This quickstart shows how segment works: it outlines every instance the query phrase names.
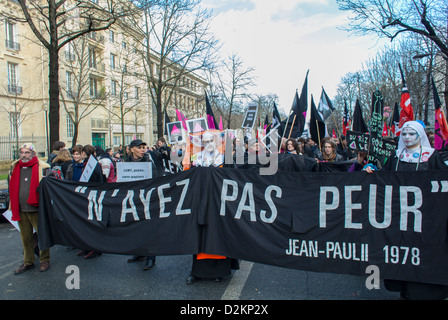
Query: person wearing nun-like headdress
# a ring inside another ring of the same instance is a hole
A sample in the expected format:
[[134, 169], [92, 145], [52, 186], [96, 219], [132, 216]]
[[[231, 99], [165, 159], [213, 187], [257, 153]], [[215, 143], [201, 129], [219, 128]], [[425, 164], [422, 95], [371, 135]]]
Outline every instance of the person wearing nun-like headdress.
[[[381, 170], [398, 171], [405, 171], [409, 172], [416, 171], [426, 171], [448, 169], [438, 151], [432, 148], [423, 127], [421, 123], [417, 121], [408, 121], [403, 125], [399, 140], [398, 147], [395, 154], [387, 161]], [[448, 286], [407, 281], [384, 279], [384, 283], [387, 290], [396, 292], [400, 292], [401, 299], [418, 300], [440, 300], [448, 298]], [[374, 171], [370, 167], [366, 166], [364, 170], [370, 173]]]
[[[384, 170], [399, 171], [422, 171], [431, 170], [448, 169], [441, 156], [435, 149], [431, 147], [429, 140], [421, 123], [417, 121], [408, 121], [403, 125], [399, 140], [398, 147], [394, 155], [388, 159], [382, 169]], [[370, 173], [374, 170], [367, 166], [364, 170]]]

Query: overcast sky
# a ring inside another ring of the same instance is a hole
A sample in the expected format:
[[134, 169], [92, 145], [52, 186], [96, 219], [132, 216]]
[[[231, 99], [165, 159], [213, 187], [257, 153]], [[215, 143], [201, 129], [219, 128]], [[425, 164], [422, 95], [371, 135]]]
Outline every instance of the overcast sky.
[[322, 85], [331, 99], [335, 96], [337, 86], [344, 75], [349, 72], [356, 72], [362, 68], [362, 63], [375, 54], [377, 43], [375, 39], [356, 37], [338, 28], [347, 24], [347, 13], [339, 11], [335, 0], [203, 0], [203, 6], [213, 10], [212, 28], [223, 44], [223, 55], [234, 53], [241, 57], [246, 67], [255, 67], [258, 87], [252, 90], [256, 93], [265, 94], [273, 93], [279, 95], [279, 105], [285, 112], [289, 112], [296, 89], [301, 90], [308, 69], [310, 70], [308, 80], [308, 93], [313, 95], [316, 105], [320, 97]]

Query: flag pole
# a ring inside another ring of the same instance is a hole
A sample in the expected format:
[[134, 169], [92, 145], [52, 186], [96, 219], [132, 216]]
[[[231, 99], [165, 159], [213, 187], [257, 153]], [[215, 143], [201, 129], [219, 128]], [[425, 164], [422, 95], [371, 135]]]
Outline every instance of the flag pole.
[[289, 139], [292, 133], [293, 128], [295, 123], [295, 120], [297, 115], [294, 115], [294, 117], [292, 125], [289, 133], [288, 138]]
[[321, 149], [321, 145], [320, 132], [318, 124], [318, 120], [316, 118], [315, 122], [316, 120], [316, 125], [318, 137], [319, 142], [318, 140], [319, 146], [319, 150], [322, 151]]
[[286, 123], [286, 126], [282, 136], [282, 138], [279, 144], [279, 147], [278, 152], [280, 152], [282, 142], [285, 135], [289, 120], [291, 113], [292, 110], [290, 110]]
[[340, 138], [341, 135], [335, 118], [334, 113], [332, 113], [332, 117], [335, 125], [336, 127], [336, 129]]

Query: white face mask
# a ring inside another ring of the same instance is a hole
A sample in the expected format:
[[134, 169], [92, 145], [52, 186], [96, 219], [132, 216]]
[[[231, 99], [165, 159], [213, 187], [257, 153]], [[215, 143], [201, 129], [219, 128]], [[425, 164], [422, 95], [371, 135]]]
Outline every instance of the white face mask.
[[409, 127], [407, 127], [402, 130], [401, 135], [404, 144], [406, 148], [415, 148], [419, 146], [420, 146], [420, 138], [416, 130], [413, 129]]

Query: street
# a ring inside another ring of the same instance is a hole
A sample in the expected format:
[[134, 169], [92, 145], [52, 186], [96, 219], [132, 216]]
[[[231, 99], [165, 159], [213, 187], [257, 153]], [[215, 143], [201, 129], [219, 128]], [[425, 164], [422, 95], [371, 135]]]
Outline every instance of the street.
[[[315, 300], [397, 300], [398, 294], [386, 290], [381, 282], [380, 289], [368, 290], [365, 285], [367, 276], [359, 276], [310, 272], [271, 266], [244, 261], [240, 261], [240, 269], [232, 272], [231, 276], [225, 278], [220, 282], [201, 280], [191, 285], [186, 285], [186, 279], [190, 271], [192, 260], [191, 256], [157, 256], [156, 264], [151, 270], [143, 271], [144, 262], [127, 263], [128, 256], [105, 254], [89, 260], [77, 256], [77, 250], [68, 251], [62, 246], [51, 247], [51, 268], [46, 272], [39, 272], [38, 258], [35, 268], [20, 275], [15, 275], [14, 271], [22, 262], [22, 247], [19, 233], [9, 222], [1, 222], [0, 227], [0, 239], [2, 246], [0, 253], [0, 300], [177, 300]], [[76, 266], [79, 271], [79, 289], [67, 289], [66, 283], [73, 272], [68, 266]]]

